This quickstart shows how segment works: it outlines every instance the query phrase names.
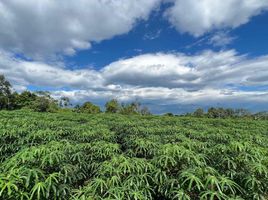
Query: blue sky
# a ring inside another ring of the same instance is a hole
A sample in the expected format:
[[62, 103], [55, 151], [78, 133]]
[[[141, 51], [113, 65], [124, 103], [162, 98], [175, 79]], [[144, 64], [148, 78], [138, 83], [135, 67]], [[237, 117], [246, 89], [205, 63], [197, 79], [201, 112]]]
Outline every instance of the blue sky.
[[32, 0], [26, 1], [14, 0], [0, 1], [0, 73], [4, 74], [12, 83], [16, 91], [31, 90], [49, 90], [54, 97], [67, 96], [75, 103], [90, 101], [103, 106], [106, 101], [115, 98], [122, 102], [127, 102], [137, 99], [147, 106], [155, 113], [173, 112], [178, 113], [188, 112], [199, 107], [220, 106], [237, 108], [244, 107], [253, 111], [268, 110], [268, 0], [229, 0], [225, 1], [215, 0], [191, 0], [187, 1], [179, 0], [137, 0], [133, 1], [117, 0], [71, 0], [67, 2], [62, 0]]
[[215, 46], [212, 44], [208, 44], [207, 40], [199, 44], [195, 44], [201, 40], [212, 36], [219, 31], [213, 31], [208, 33], [203, 36], [196, 38], [188, 34], [183, 34], [177, 31], [170, 25], [166, 19], [161, 17], [163, 10], [159, 11], [154, 11], [157, 13], [152, 13], [149, 19], [145, 21], [142, 21], [135, 26], [131, 31], [123, 35], [117, 36], [110, 40], [106, 40], [100, 43], [94, 43], [91, 49], [77, 52], [76, 56], [68, 57], [67, 55], [64, 60], [68, 63], [74, 63], [74, 66], [84, 67], [90, 64], [99, 69], [118, 59], [131, 57], [146, 53], [169, 52], [175, 51], [176, 52], [183, 52], [187, 54], [192, 54], [197, 53], [205, 49], [211, 49], [217, 51], [224, 49], [235, 49], [242, 54], [248, 54], [253, 57], [268, 54], [268, 50], [267, 46], [268, 42], [268, 11], [254, 17], [246, 24], [234, 29], [228, 29], [218, 30], [228, 33], [228, 36], [234, 38], [232, 42], [224, 46]]

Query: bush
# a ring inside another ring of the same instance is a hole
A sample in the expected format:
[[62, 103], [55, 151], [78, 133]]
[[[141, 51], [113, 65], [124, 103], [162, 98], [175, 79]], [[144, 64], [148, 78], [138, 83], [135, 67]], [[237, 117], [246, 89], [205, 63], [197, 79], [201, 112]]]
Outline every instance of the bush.
[[77, 107], [76, 111], [80, 113], [87, 113], [92, 114], [101, 113], [101, 110], [99, 106], [92, 104], [94, 103], [89, 102], [85, 102], [81, 107]]

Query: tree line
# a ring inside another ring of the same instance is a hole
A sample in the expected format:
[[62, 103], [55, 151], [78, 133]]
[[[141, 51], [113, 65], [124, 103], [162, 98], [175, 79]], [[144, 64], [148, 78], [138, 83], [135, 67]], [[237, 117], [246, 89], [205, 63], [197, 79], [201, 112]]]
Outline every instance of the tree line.
[[207, 118], [219, 118], [223, 119], [228, 118], [240, 118], [259, 119], [268, 119], [268, 112], [264, 111], [255, 113], [251, 113], [249, 110], [241, 108], [237, 109], [229, 108], [215, 107], [211, 107], [206, 111], [201, 108], [196, 109], [195, 111], [191, 113], [188, 113], [184, 116], [189, 116]]
[[[71, 111], [81, 113], [90, 113], [94, 114], [103, 112], [99, 106], [95, 105], [91, 102], [86, 102], [81, 105], [77, 105], [73, 107], [68, 97], [62, 97], [57, 100], [53, 98], [49, 92], [45, 91], [37, 91], [35, 92], [25, 91], [18, 93], [12, 90], [12, 86], [8, 80], [7, 81], [4, 75], [0, 75], [0, 110], [13, 110], [26, 108], [31, 109], [38, 112], [50, 112], [67, 111]], [[112, 99], [105, 104], [105, 112], [109, 113], [132, 114], [150, 115], [151, 113], [147, 107], [140, 104], [137, 100], [127, 104], [125, 103], [120, 103], [117, 99]]]
[[[0, 110], [12, 110], [26, 108], [31, 109], [38, 112], [50, 112], [67, 111], [71, 111], [81, 113], [92, 113], [94, 114], [102, 112], [101, 108], [91, 102], [86, 102], [81, 105], [74, 106], [70, 103], [70, 99], [67, 97], [62, 97], [57, 100], [53, 98], [49, 92], [45, 91], [37, 91], [35, 92], [25, 91], [18, 93], [12, 90], [12, 86], [8, 80], [7, 81], [4, 75], [0, 75]], [[206, 111], [200, 107], [193, 112], [181, 116], [201, 117], [214, 118], [241, 118], [264, 119], [268, 119], [268, 112], [264, 112], [252, 113], [248, 110], [244, 109], [220, 108], [211, 107]], [[120, 103], [117, 99], [112, 99], [105, 104], [105, 112], [109, 113], [130, 114], [150, 115], [151, 113], [149, 109], [145, 106], [143, 106], [137, 100], [130, 103]], [[175, 116], [171, 113], [166, 113], [165, 116]]]

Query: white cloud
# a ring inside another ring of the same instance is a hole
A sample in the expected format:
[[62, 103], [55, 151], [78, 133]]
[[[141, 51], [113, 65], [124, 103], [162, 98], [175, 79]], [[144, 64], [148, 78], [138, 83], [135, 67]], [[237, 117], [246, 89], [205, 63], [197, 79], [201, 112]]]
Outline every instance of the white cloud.
[[190, 80], [197, 78], [194, 72], [192, 74], [192, 69], [184, 65], [183, 60], [172, 54], [164, 54], [160, 53], [158, 54], [147, 54], [138, 56], [133, 58], [122, 60], [112, 63], [104, 68], [102, 71], [103, 76], [107, 84], [111, 83], [120, 84], [130, 85], [151, 86], [175, 86], [179, 87], [179, 85], [189, 81]]
[[174, 4], [165, 13], [165, 15], [175, 28], [179, 31], [183, 33], [187, 32], [195, 36], [200, 36], [207, 32], [217, 29], [230, 28], [235, 28], [248, 22], [250, 18], [259, 14], [263, 11], [268, 9], [268, 0], [204, 0], [171, 0]]
[[[53, 93], [56, 96], [63, 95], [68, 96], [75, 102], [79, 102], [89, 100], [97, 102], [103, 102], [112, 98], [117, 98], [122, 101], [134, 100], [136, 98], [148, 103], [153, 106], [159, 105], [163, 105], [167, 106], [172, 105], [199, 105], [203, 106], [214, 105], [224, 105], [242, 107], [253, 106], [257, 107], [262, 105], [262, 109], [267, 108], [268, 98], [268, 77], [268, 55], [258, 57], [254, 59], [249, 58], [245, 55], [240, 55], [233, 50], [219, 52], [207, 51], [194, 55], [189, 55], [178, 53], [166, 53], [146, 54], [114, 62], [98, 71], [92, 69], [72, 70], [60, 65], [50, 65], [39, 62], [27, 61], [18, 58], [14, 58], [14, 55], [0, 51], [0, 73], [5, 74], [10, 81], [20, 90], [30, 85], [54, 88]], [[262, 91], [257, 89], [262, 87]]]
[[135, 0], [131, 1], [119, 0], [114, 1], [108, 0], [53, 0], [29, 0], [25, 1], [17, 0], [2, 0], [0, 4], [0, 46], [5, 50], [12, 50], [34, 58], [39, 58], [57, 53], [64, 53], [70, 55], [74, 54], [78, 50], [86, 49], [90, 48], [92, 42], [97, 42], [111, 38], [117, 35], [126, 33], [131, 30], [137, 21], [147, 19], [151, 11], [156, 7], [160, 0]]
[[219, 32], [218, 32], [213, 35], [209, 39], [208, 43], [213, 45], [214, 46], [224, 47], [232, 43], [236, 38], [237, 37], [233, 37], [227, 32], [221, 31]]
[[120, 90], [108, 91], [83, 90], [67, 91], [57, 91], [53, 93], [55, 97], [66, 96], [70, 98], [74, 104], [88, 101], [92, 101], [102, 105], [107, 101], [113, 98], [117, 98], [120, 102], [132, 101], [136, 99], [140, 100], [143, 104], [147, 105], [157, 113], [170, 112], [179, 113], [193, 110], [194, 108], [201, 107], [221, 106], [225, 107], [242, 108], [247, 108], [256, 111], [261, 111], [268, 109], [267, 105], [268, 91], [261, 92], [257, 91], [236, 91], [225, 89], [226, 90], [210, 89], [206, 89], [192, 92], [177, 88], [170, 89], [161, 87], [155, 87], [139, 88], [135, 87], [133, 88], [121, 88]]
[[[225, 29], [234, 28], [246, 23], [253, 17], [268, 9], [268, 0], [137, 0], [56, 0], [1, 0], [0, 5], [0, 74], [5, 74], [12, 83], [17, 91], [25, 90], [28, 86], [36, 86], [53, 89], [55, 96], [63, 95], [71, 97], [76, 102], [89, 100], [102, 101], [112, 98], [126, 101], [138, 98], [153, 105], [211, 105], [215, 104], [236, 105], [263, 105], [268, 103], [268, 67], [268, 55], [260, 56], [253, 59], [244, 55], [240, 55], [234, 50], [216, 52], [208, 50], [194, 55], [190, 55], [179, 53], [165, 53], [145, 54], [116, 61], [99, 70], [89, 68], [81, 69], [70, 69], [62, 63], [50, 64], [41, 61], [48, 57], [62, 54], [73, 55], [80, 50], [91, 48], [92, 43], [112, 38], [117, 35], [128, 33], [139, 20], [146, 20], [160, 2], [174, 2], [165, 12], [165, 16], [178, 31], [196, 36], [201, 36], [208, 32], [216, 33], [206, 35], [190, 46], [199, 45], [205, 42], [217, 46], [225, 46], [231, 43], [233, 39]], [[156, 32], [149, 32], [144, 35], [144, 39], [155, 39], [161, 35], [161, 29]], [[16, 56], [16, 52], [33, 59], [33, 61], [27, 61]], [[262, 87], [262, 92], [258, 89]]]
[[[268, 0], [195, 0], [135, 0], [131, 1], [119, 0], [56, 0], [29, 0], [25, 1], [19, 0], [1, 0], [0, 5], [0, 46], [2, 50], [15, 52], [34, 59], [42, 59], [52, 55], [74, 55], [77, 51], [87, 49], [91, 47], [92, 42], [98, 42], [119, 35], [127, 33], [141, 20], [146, 20], [154, 9], [162, 2], [172, 2], [175, 4], [164, 11], [165, 15], [177, 30], [181, 32], [187, 32], [195, 36], [200, 36], [207, 32], [217, 29], [230, 28], [234, 28], [246, 23], [250, 20], [251, 17], [259, 14], [263, 11], [268, 9]], [[155, 39], [161, 34], [161, 30], [154, 33], [152, 32], [145, 34], [144, 39]], [[230, 42], [230, 38], [226, 38], [220, 42], [225, 44]], [[219, 39], [214, 37], [215, 45], [219, 44]]]
[[148, 87], [182, 88], [185, 90], [199, 90], [205, 88], [223, 88], [227, 85], [246, 86], [251, 86], [255, 84], [259, 85], [263, 85], [268, 83], [263, 81], [258, 81], [263, 79], [268, 75], [267, 64], [268, 60], [267, 56], [262, 57], [252, 60], [243, 55], [237, 55], [236, 51], [232, 50], [227, 51], [219, 51], [221, 52], [205, 51], [200, 54], [193, 55], [177, 54], [164, 54], [166, 53], [148, 54], [142, 55], [128, 59], [120, 60], [105, 67], [101, 72], [106, 84], [115, 84]]
[[13, 84], [18, 86], [19, 85], [26, 86], [31, 85], [48, 87], [61, 88], [67, 86], [71, 88], [81, 88], [79, 89], [88, 88], [94, 88], [99, 87], [102, 83], [102, 79], [101, 75], [97, 72], [93, 70], [88, 69], [76, 70], [70, 70], [61, 66], [55, 65], [49, 65], [41, 62], [27, 61], [18, 58], [14, 58], [14, 55], [6, 52], [0, 51], [0, 74], [6, 75]]

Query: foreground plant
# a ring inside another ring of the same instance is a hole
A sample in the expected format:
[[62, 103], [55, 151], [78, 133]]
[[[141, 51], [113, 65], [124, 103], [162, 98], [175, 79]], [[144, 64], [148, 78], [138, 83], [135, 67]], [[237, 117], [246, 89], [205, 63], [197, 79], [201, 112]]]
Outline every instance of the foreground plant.
[[175, 199], [182, 200], [243, 200], [263, 200], [268, 199], [268, 140], [267, 135], [268, 125], [267, 121], [240, 120], [220, 119], [162, 117], [156, 116], [145, 117], [137, 116], [125, 116], [114, 114], [91, 115], [74, 113], [52, 114], [45, 114], [15, 111], [16, 112], [0, 112], [0, 199], [9, 200], [97, 200], [105, 199], [154, 200], [162, 199], [167, 200]]

